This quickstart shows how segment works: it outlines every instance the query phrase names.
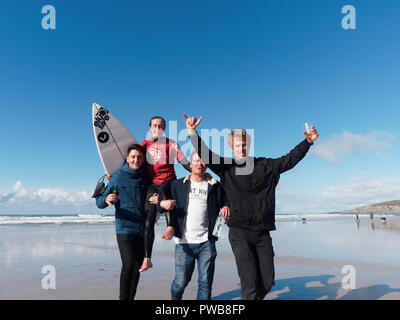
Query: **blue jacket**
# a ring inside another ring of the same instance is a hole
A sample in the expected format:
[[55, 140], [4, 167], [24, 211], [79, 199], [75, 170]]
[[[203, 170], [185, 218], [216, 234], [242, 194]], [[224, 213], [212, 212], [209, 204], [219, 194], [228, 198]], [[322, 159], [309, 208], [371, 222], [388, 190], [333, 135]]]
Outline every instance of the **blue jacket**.
[[116, 234], [126, 234], [143, 235], [145, 216], [145, 212], [144, 208], [147, 191], [150, 183], [147, 167], [147, 165], [144, 165], [137, 170], [132, 170], [126, 162], [121, 169], [113, 175], [108, 184], [104, 193], [96, 199], [96, 204], [98, 208], [102, 209], [108, 206], [105, 202], [106, 197], [113, 192], [114, 187], [116, 187], [118, 191], [118, 200], [115, 204], [115, 218]]
[[[191, 182], [189, 176], [174, 181], [171, 185], [172, 200], [176, 200], [176, 205], [171, 215], [172, 223], [174, 227], [174, 236], [181, 238], [182, 236], [182, 230], [185, 217], [187, 214], [187, 209], [188, 205], [187, 200]], [[220, 183], [207, 174], [206, 179], [208, 183], [207, 210], [209, 222], [208, 227], [208, 239], [212, 241], [218, 240], [218, 237], [213, 236], [212, 234], [217, 218], [222, 207], [226, 206], [231, 207], [225, 193], [224, 189]], [[165, 212], [165, 210], [160, 207], [160, 201], [157, 206], [159, 212]]]

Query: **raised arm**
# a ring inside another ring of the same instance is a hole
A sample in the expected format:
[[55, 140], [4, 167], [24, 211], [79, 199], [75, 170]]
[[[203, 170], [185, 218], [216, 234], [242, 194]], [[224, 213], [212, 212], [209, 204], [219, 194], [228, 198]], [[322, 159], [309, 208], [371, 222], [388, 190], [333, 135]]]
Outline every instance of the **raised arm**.
[[175, 141], [173, 144], [174, 157], [187, 171], [191, 172], [190, 163], [182, 151], [179, 146]]
[[190, 163], [187, 159], [185, 156], [183, 160], [179, 161], [182, 166], [188, 171], [191, 172]]
[[200, 157], [206, 164], [208, 168], [218, 175], [223, 172], [224, 166], [224, 161], [222, 157], [215, 153], [210, 150], [202, 139], [201, 139], [196, 130], [197, 127], [200, 123], [202, 119], [202, 116], [198, 119], [194, 117], [188, 117], [184, 114], [186, 121], [186, 125], [191, 142], [194, 147], [196, 151], [200, 156]]
[[271, 160], [273, 161], [274, 170], [278, 175], [293, 168], [299, 162], [304, 158], [313, 142], [319, 137], [319, 135], [315, 128], [316, 127], [312, 127], [309, 133], [304, 132], [307, 138], [301, 142], [287, 154], [279, 158]]

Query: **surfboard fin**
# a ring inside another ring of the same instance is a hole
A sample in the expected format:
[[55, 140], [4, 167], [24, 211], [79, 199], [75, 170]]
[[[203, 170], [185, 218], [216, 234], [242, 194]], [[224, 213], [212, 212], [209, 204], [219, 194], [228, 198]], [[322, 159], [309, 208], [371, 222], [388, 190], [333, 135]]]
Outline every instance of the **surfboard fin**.
[[96, 198], [96, 199], [103, 194], [106, 188], [105, 185], [104, 180], [105, 176], [104, 174], [99, 180], [95, 188], [95, 190], [92, 196], [92, 198]]

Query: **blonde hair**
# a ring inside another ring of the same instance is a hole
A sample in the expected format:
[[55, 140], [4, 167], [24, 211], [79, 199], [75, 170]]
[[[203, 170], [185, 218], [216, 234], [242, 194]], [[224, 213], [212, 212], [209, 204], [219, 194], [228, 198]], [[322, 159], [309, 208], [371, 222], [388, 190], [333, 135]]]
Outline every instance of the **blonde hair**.
[[231, 148], [232, 146], [233, 140], [238, 138], [241, 140], [246, 139], [246, 142], [249, 146], [251, 142], [251, 136], [247, 133], [245, 129], [235, 129], [228, 133], [228, 142]]

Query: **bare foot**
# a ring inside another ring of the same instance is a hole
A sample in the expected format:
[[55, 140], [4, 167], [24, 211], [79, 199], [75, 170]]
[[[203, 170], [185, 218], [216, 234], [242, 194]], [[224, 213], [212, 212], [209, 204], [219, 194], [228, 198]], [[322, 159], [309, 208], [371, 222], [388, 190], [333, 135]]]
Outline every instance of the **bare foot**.
[[150, 258], [145, 258], [141, 267], [139, 270], [139, 272], [143, 272], [149, 269], [153, 266], [151, 261]]
[[162, 236], [163, 239], [166, 240], [171, 240], [173, 236], [174, 230], [174, 228], [170, 226], [168, 226], [166, 231], [165, 232]]

